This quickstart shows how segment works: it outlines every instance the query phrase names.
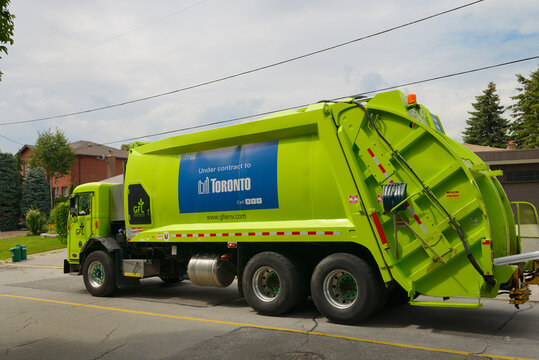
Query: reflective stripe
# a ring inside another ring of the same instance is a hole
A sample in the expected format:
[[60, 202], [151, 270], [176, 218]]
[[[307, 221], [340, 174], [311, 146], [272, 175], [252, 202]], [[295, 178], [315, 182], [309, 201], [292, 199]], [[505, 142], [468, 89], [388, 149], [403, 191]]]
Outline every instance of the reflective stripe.
[[[193, 233], [185, 234], [170, 234], [169, 237], [241, 237], [264, 236], [296, 236], [300, 235], [305, 236], [337, 236], [342, 234], [336, 231], [290, 231], [288, 232], [256, 232], [234, 233], [207, 233], [203, 234], [199, 233], [191, 234]], [[158, 233], [156, 236], [157, 239], [163, 239], [163, 233]]]
[[376, 228], [380, 237], [380, 239], [384, 249], [387, 250], [390, 248], [388, 242], [377, 214], [376, 212], [372, 212], [371, 216], [374, 222]]

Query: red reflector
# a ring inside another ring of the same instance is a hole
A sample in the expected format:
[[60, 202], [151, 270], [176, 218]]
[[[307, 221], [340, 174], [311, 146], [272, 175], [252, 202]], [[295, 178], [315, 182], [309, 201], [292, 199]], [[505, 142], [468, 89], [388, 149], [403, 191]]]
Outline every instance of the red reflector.
[[96, 220], [94, 224], [95, 228], [98, 228], [98, 221]]
[[409, 94], [407, 98], [408, 104], [413, 104], [417, 102], [416, 98], [416, 94]]
[[220, 259], [223, 260], [229, 260], [230, 258], [230, 254], [224, 254], [222, 255], [221, 255]]
[[381, 224], [377, 213], [375, 212], [371, 214], [371, 216], [375, 224], [375, 226], [379, 234], [382, 245], [385, 250], [389, 250], [389, 245]]

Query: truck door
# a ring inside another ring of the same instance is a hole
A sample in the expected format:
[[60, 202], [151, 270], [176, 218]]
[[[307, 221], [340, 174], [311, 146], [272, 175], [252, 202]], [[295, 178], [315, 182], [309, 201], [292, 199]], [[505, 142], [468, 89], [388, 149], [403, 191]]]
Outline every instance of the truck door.
[[92, 236], [92, 211], [93, 193], [79, 193], [70, 199], [70, 222], [68, 244], [68, 257], [69, 261], [78, 261], [80, 250], [88, 238]]

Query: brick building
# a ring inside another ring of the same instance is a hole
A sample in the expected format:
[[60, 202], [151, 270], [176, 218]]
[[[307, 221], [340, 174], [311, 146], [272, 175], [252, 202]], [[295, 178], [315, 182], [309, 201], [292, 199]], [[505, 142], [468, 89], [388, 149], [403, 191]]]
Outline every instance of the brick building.
[[539, 210], [539, 148], [533, 149], [515, 149], [510, 142], [508, 149], [504, 149], [468, 144], [463, 144], [478, 156], [494, 170], [503, 170], [503, 176], [498, 178], [510, 201], [523, 201], [531, 203]]
[[[111, 147], [97, 144], [89, 141], [78, 141], [70, 144], [70, 145], [76, 155], [70, 172], [68, 175], [58, 178], [53, 178], [52, 185], [54, 189], [54, 196], [68, 196], [69, 189], [72, 183], [76, 186], [85, 183], [103, 180], [124, 173], [124, 165], [128, 156], [128, 152]], [[32, 152], [34, 146], [30, 145], [24, 145], [19, 151], [20, 156], [22, 163], [21, 174], [24, 176], [28, 170]]]

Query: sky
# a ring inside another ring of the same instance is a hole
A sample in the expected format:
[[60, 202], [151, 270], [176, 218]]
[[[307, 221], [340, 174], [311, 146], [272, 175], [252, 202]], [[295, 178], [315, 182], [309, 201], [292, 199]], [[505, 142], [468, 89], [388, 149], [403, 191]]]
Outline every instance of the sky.
[[[539, 55], [539, 0], [489, 0], [422, 22], [332, 50], [285, 64], [194, 89], [118, 107], [50, 120], [8, 125], [2, 123], [30, 120], [94, 109], [171, 91], [271, 64], [381, 31], [465, 4], [471, 1], [324, 1], [275, 0], [271, 1], [236, 0], [118, 1], [12, 0], [9, 9], [16, 16], [14, 43], [0, 60], [0, 70], [4, 73], [0, 86], [0, 152], [16, 153], [24, 144], [35, 144], [39, 132], [59, 128], [71, 142], [86, 140], [118, 147], [127, 139], [316, 102], [528, 57]], [[459, 141], [473, 103], [492, 80], [496, 85], [503, 106], [510, 105], [519, 85], [515, 74], [527, 76], [538, 68], [539, 59], [528, 61], [456, 77], [399, 88], [404, 94], [417, 93], [417, 100], [439, 116], [448, 136]], [[149, 137], [141, 140], [156, 140], [176, 134]]]

